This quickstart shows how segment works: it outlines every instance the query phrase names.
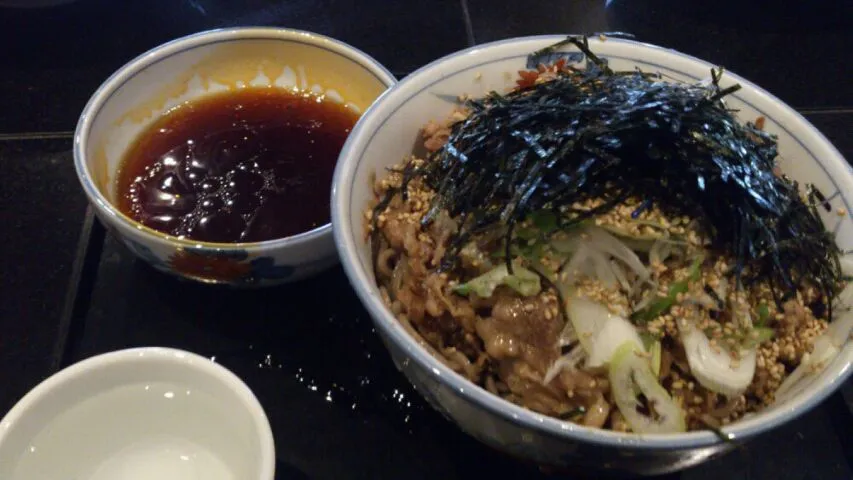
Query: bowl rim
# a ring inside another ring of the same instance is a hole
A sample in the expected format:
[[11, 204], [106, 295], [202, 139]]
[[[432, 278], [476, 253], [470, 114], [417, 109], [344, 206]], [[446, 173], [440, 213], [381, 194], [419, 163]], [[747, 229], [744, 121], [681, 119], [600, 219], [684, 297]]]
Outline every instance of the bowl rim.
[[[423, 371], [438, 378], [437, 382], [450, 389], [453, 394], [509, 423], [559, 439], [585, 442], [601, 446], [642, 451], [681, 450], [711, 447], [729, 441], [739, 442], [786, 423], [814, 407], [838, 388], [853, 372], [849, 359], [830, 380], [807, 395], [799, 395], [787, 406], [767, 415], [758, 414], [722, 428], [726, 440], [707, 430], [670, 434], [646, 435], [616, 432], [573, 424], [523, 408], [489, 392], [458, 374], [434, 357], [401, 327], [382, 301], [372, 280], [361, 266], [353, 236], [348, 208], [351, 185], [346, 181], [354, 172], [356, 157], [351, 150], [364, 134], [367, 122], [389, 103], [397, 108], [409, 99], [399, 97], [424, 74], [449, 75], [439, 67], [446, 62], [464, 56], [473, 56], [502, 47], [527, 42], [556, 42], [566, 38], [567, 34], [545, 34], [510, 38], [477, 45], [446, 55], [409, 74], [375, 101], [361, 117], [345, 143], [333, 177], [332, 198], [332, 222], [336, 247], [344, 270], [353, 288], [369, 312], [374, 324]], [[800, 128], [805, 128], [835, 157], [845, 163], [844, 157], [824, 135], [798, 112], [759, 86], [739, 75], [726, 70], [726, 76], [771, 101], [793, 117]], [[609, 37], [605, 39], [590, 37], [590, 42], [616, 42], [641, 50], [648, 50], [674, 56], [710, 68], [716, 65], [673, 49], [628, 39]], [[849, 343], [840, 353], [850, 356], [852, 347]], [[853, 167], [846, 165], [848, 181], [853, 177]], [[359, 151], [369, 142], [360, 142]], [[375, 127], [369, 134], [378, 131]]]
[[212, 43], [246, 40], [302, 40], [305, 44], [326, 49], [338, 54], [363, 67], [388, 89], [397, 83], [397, 79], [385, 66], [363, 51], [343, 41], [324, 35], [304, 30], [279, 27], [243, 26], [206, 30], [174, 39], [150, 49], [127, 62], [110, 75], [95, 91], [87, 102], [79, 118], [74, 132], [73, 153], [75, 169], [79, 181], [90, 202], [98, 209], [116, 220], [120, 225], [137, 231], [148, 240], [173, 244], [186, 248], [218, 250], [244, 250], [250, 252], [307, 243], [319, 237], [331, 235], [331, 221], [310, 230], [285, 237], [256, 242], [212, 242], [184, 239], [147, 227], [124, 214], [96, 187], [85, 159], [91, 127], [103, 107], [115, 92], [136, 75], [151, 66], [171, 56]]
[[182, 365], [191, 375], [204, 375], [219, 383], [234, 393], [253, 420], [253, 426], [260, 444], [260, 473], [259, 480], [272, 480], [275, 468], [275, 444], [269, 420], [260, 402], [248, 386], [232, 371], [209, 359], [188, 351], [167, 347], [150, 346], [123, 349], [92, 356], [71, 365], [53, 374], [41, 382], [24, 395], [0, 421], [0, 449], [4, 448], [4, 440], [17, 422], [28, 415], [40, 402], [85, 376], [97, 375], [103, 368], [125, 368], [143, 363], [163, 362]]

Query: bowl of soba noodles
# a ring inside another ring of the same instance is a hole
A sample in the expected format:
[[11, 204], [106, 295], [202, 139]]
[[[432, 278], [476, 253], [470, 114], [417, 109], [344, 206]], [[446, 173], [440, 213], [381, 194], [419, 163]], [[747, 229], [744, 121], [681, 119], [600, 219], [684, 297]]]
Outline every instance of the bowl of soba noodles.
[[481, 442], [522, 459], [551, 467], [651, 474], [681, 470], [721, 454], [792, 419], [818, 404], [848, 378], [852, 359], [853, 287], [847, 285], [853, 272], [853, 178], [849, 164], [816, 128], [778, 99], [742, 77], [682, 53], [621, 38], [574, 36], [538, 36], [499, 41], [447, 56], [416, 71], [383, 95], [361, 118], [343, 148], [333, 182], [332, 215], [335, 238], [343, 266], [397, 366], [434, 408]]

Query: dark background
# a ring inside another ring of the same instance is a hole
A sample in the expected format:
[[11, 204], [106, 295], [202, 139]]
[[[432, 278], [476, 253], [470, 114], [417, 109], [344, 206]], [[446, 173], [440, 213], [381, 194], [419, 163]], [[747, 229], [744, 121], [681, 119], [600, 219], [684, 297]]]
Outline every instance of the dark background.
[[[75, 177], [70, 149], [75, 122], [89, 96], [110, 73], [138, 54], [172, 38], [207, 29], [241, 25], [272, 25], [309, 30], [339, 38], [373, 55], [399, 77], [440, 56], [478, 43], [527, 34], [627, 31], [644, 41], [674, 48], [721, 65], [761, 85], [804, 114], [849, 158], [853, 158], [853, 55], [853, 3], [849, 0], [800, 2], [605, 0], [516, 1], [494, 0], [379, 1], [310, 0], [78, 0], [67, 5], [38, 9], [0, 8], [0, 310], [0, 416], [28, 390], [59, 368], [97, 353], [140, 345], [174, 346], [212, 357], [238, 374], [254, 389], [271, 418], [277, 447], [279, 478], [468, 478], [475, 476], [538, 478], [538, 469], [507, 458], [468, 438], [427, 407], [392, 365], [339, 267], [304, 283], [259, 291], [232, 291], [183, 283], [154, 272], [127, 252], [94, 221]], [[750, 443], [748, 447], [667, 479], [853, 479], [853, 386], [844, 389], [801, 418]]]

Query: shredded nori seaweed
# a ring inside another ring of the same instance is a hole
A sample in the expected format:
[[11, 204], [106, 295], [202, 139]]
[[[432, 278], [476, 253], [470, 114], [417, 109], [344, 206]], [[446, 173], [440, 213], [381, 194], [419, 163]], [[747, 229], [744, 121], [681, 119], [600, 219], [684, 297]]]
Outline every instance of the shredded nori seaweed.
[[[742, 286], [761, 278], [768, 281], [778, 304], [787, 299], [806, 281], [821, 291], [827, 309], [841, 284], [838, 246], [819, 218], [816, 207], [827, 204], [821, 193], [811, 189], [804, 201], [797, 184], [776, 173], [777, 138], [751, 123], [740, 123], [722, 100], [740, 86], [720, 87], [722, 69], [711, 70], [711, 81], [691, 84], [662, 80], [659, 75], [638, 71], [614, 71], [590, 50], [585, 37], [570, 37], [552, 47], [531, 54], [532, 59], [549, 57], [562, 45], [573, 44], [587, 57], [586, 68], [562, 66], [551, 81], [520, 87], [504, 95], [495, 93], [465, 102], [471, 115], [453, 125], [449, 141], [419, 168], [407, 167], [401, 190], [392, 191], [376, 212], [398, 191], [405, 192], [408, 181], [419, 176], [438, 193], [422, 224], [426, 225], [444, 208], [461, 223], [459, 232], [452, 237], [441, 266], [444, 271], [457, 265], [459, 250], [477, 233], [498, 223], [507, 226], [505, 261], [511, 270], [510, 246], [515, 226], [536, 211], [551, 211], [558, 215], [558, 224], [567, 227], [606, 212], [632, 197], [643, 199], [641, 209], [655, 205], [669, 215], [685, 215], [697, 220], [703, 233], [712, 241], [712, 247], [737, 259], [731, 273]], [[576, 203], [595, 198], [604, 202], [593, 210], [575, 208]]]

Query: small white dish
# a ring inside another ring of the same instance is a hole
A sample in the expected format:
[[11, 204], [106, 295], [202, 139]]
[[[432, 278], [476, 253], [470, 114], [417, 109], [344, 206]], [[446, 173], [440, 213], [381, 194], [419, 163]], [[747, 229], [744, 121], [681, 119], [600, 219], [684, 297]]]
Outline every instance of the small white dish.
[[176, 349], [150, 347], [123, 350], [92, 357], [66, 368], [38, 385], [20, 400], [0, 422], [0, 479], [7, 480], [197, 480], [273, 480], [275, 458], [273, 438], [267, 418], [259, 402], [247, 386], [230, 371], [206, 358]]

